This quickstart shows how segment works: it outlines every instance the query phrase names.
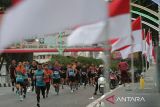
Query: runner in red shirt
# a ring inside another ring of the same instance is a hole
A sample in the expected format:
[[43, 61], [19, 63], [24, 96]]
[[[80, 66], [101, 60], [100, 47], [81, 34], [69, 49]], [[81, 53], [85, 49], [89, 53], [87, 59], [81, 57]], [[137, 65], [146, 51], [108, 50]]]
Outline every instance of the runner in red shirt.
[[128, 71], [128, 67], [129, 67], [128, 63], [122, 60], [121, 61], [118, 65], [118, 67], [121, 73], [121, 79], [122, 85], [123, 83], [125, 87], [125, 82], [130, 82], [127, 80], [129, 80], [128, 76], [128, 72], [126, 71]]
[[50, 87], [51, 82], [52, 70], [49, 70], [48, 65], [49, 64], [45, 64], [44, 67], [44, 73], [45, 77], [44, 75], [45, 79], [44, 80], [46, 84], [46, 96], [47, 98], [49, 93]]

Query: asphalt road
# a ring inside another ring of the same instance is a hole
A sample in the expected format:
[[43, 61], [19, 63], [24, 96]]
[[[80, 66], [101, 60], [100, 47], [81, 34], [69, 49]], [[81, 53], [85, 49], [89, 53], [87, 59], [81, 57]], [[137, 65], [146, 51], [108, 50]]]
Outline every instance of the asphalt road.
[[[93, 95], [94, 89], [95, 88], [91, 86], [87, 86], [87, 87], [85, 90], [84, 87], [80, 87], [76, 92], [72, 93], [71, 94], [70, 90], [68, 86], [65, 86], [65, 89], [61, 90], [63, 89], [60, 90], [60, 94], [58, 95], [57, 96], [52, 87], [48, 98], [44, 99], [43, 100], [41, 96], [41, 107], [86, 107], [89, 103], [93, 102], [96, 98], [100, 97], [100, 95], [95, 96], [95, 99], [93, 100], [87, 99], [89, 98]], [[19, 98], [15, 93], [11, 92], [11, 88], [7, 87], [7, 88], [2, 87], [4, 88], [0, 88], [0, 107], [36, 107], [36, 94], [33, 92], [27, 93], [27, 95], [26, 99], [21, 102], [20, 103]]]

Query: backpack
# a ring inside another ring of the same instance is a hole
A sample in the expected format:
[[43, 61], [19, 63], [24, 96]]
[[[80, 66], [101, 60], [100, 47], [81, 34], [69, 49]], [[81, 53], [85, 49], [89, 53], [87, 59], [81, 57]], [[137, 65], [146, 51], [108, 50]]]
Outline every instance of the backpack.
[[60, 77], [60, 75], [59, 71], [54, 71], [53, 75], [53, 79], [59, 79]]
[[69, 72], [69, 76], [75, 76], [75, 73], [73, 69], [70, 69]]

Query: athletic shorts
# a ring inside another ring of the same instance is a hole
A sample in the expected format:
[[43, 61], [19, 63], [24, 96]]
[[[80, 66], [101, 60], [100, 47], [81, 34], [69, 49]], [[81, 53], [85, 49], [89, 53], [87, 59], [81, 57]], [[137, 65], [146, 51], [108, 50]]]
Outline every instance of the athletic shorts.
[[16, 82], [16, 77], [11, 76], [13, 77], [11, 77], [11, 82], [17, 83]]
[[74, 76], [70, 76], [69, 79], [70, 82], [74, 82], [75, 81], [75, 77]]
[[28, 79], [24, 79], [24, 86], [28, 86], [29, 83]]
[[66, 73], [61, 73], [60, 76], [61, 78], [65, 79], [66, 77]]
[[91, 75], [91, 78], [95, 77], [95, 73], [91, 73], [90, 77]]
[[53, 84], [60, 84], [60, 78], [58, 79], [53, 79]]
[[75, 79], [77, 81], [81, 80], [80, 79], [80, 75], [78, 74], [76, 74]]
[[24, 86], [24, 82], [17, 81], [16, 84], [19, 84], [20, 86]]

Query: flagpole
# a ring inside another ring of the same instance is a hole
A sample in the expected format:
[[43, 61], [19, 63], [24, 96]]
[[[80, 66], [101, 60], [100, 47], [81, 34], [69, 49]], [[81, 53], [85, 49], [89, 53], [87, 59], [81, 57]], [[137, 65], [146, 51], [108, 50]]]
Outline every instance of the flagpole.
[[[142, 60], [142, 72], [144, 72], [144, 64], [143, 51], [143, 38], [144, 40], [143, 36], [145, 35], [142, 34], [141, 38], [142, 36], [142, 44], [141, 42], [142, 46], [141, 44], [142, 48], [142, 52], [141, 54]], [[140, 19], [141, 23], [140, 21], [141, 24], [141, 28], [143, 33], [144, 33], [143, 29], [142, 28], [142, 17], [140, 15]]]
[[[134, 43], [132, 36], [133, 36], [132, 33], [132, 27], [130, 22], [131, 31], [130, 29], [131, 34], [132, 35], [130, 35], [132, 39], [131, 40], [131, 66], [132, 80], [132, 90], [134, 90], [134, 62], [133, 49], [133, 44], [134, 46], [133, 41]], [[130, 6], [130, 14], [131, 12], [131, 4]], [[131, 19], [131, 14], [130, 17]], [[130, 1], [131, 3], [131, 0]]]
[[[145, 72], [147, 72], [147, 55], [146, 42], [146, 36], [145, 38], [145, 48], [146, 52], [145, 65], [146, 65], [145, 68], [146, 69]], [[145, 32], [146, 34], [146, 31]], [[144, 74], [145, 74], [145, 73], [144, 72]], [[145, 75], [144, 76], [145, 78]]]

